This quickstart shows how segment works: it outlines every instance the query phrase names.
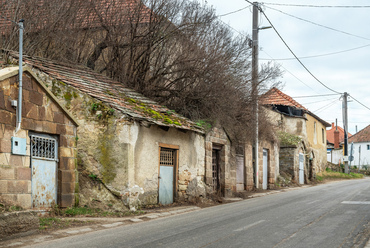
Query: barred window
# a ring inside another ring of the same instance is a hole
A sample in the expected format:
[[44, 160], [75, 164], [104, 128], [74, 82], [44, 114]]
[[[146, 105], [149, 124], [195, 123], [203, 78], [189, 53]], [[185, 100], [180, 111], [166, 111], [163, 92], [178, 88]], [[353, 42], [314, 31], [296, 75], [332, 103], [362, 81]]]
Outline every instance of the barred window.
[[167, 166], [173, 166], [175, 163], [176, 154], [176, 150], [172, 149], [166, 148], [161, 147], [160, 154], [160, 165]]
[[56, 141], [55, 139], [47, 138], [46, 137], [34, 136], [32, 134], [31, 139], [31, 156], [34, 158], [39, 158], [51, 160], [56, 160], [56, 150], [57, 146]]

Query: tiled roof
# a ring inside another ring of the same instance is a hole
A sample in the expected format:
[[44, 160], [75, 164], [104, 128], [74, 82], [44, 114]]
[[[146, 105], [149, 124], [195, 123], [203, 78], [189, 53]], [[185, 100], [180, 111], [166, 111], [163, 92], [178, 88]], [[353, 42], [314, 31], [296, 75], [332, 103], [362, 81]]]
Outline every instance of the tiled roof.
[[297, 102], [291, 97], [285, 94], [276, 88], [274, 87], [268, 91], [264, 96], [262, 100], [262, 103], [266, 105], [278, 105], [291, 106], [300, 109], [307, 110], [305, 107]]
[[368, 126], [361, 130], [357, 133], [351, 136], [348, 141], [349, 143], [354, 142], [354, 143], [363, 142], [370, 142], [370, 125], [368, 125]]
[[265, 105], [281, 105], [293, 107], [304, 110], [304, 111], [318, 120], [324, 125], [327, 127], [330, 127], [330, 124], [319, 117], [300, 104], [291, 97], [274, 87], [265, 93], [262, 97], [261, 103]]
[[[327, 137], [327, 141], [330, 143], [334, 144], [334, 132], [336, 129], [336, 128], [333, 122], [331, 127], [332, 128], [326, 131]], [[344, 141], [344, 129], [339, 126], [337, 126], [337, 130], [339, 131], [339, 141], [340, 143]], [[350, 137], [353, 135], [349, 133], [348, 132], [348, 137]]]
[[[38, 57], [32, 57], [23, 55], [23, 62], [27, 65], [43, 72], [55, 79], [73, 87], [109, 105], [113, 108], [137, 120], [144, 120], [162, 126], [169, 126], [203, 133], [203, 129], [197, 126], [194, 122], [147, 98], [131, 89], [126, 88], [120, 83], [96, 72], [86, 67], [79, 65], [68, 64], [54, 61]], [[18, 53], [11, 51], [5, 51], [12, 57], [18, 59]]]
[[[9, 20], [17, 22], [20, 16], [15, 16], [28, 10], [37, 11], [37, 18], [36, 22], [26, 22], [25, 24], [28, 30], [35, 30], [43, 28], [48, 25], [54, 24], [60, 22], [61, 18], [70, 18], [64, 23], [70, 23], [63, 28], [97, 28], [101, 27], [103, 22], [106, 25], [121, 25], [129, 22], [131, 16], [136, 13], [140, 12], [139, 19], [135, 19], [135, 22], [141, 23], [148, 23], [152, 15], [152, 11], [139, 0], [90, 0], [64, 1], [57, 5], [50, 4], [50, 2], [46, 0], [26, 1], [14, 1], [0, 0], [0, 15], [8, 19], [0, 18], [0, 33], [7, 33], [15, 27]], [[70, 14], [66, 15], [70, 9], [75, 9], [75, 14]], [[21, 17], [24, 18], [23, 14]]]

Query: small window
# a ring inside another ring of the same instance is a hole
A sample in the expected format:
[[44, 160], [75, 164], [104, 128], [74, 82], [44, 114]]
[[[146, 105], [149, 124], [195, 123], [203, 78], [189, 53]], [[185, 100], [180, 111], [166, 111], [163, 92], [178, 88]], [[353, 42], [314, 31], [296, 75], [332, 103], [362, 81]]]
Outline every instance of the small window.
[[325, 143], [325, 135], [323, 127], [322, 130], [322, 143]]
[[370, 145], [367, 145], [367, 150], [370, 150]]

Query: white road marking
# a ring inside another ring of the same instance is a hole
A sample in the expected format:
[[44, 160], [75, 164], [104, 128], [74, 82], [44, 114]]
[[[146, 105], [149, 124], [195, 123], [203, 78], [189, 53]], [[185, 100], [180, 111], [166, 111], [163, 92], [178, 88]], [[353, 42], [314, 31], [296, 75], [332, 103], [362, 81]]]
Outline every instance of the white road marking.
[[251, 224], [235, 230], [233, 230], [237, 232], [247, 230], [249, 228], [264, 222], [267, 220], [261, 220], [257, 222]]
[[316, 200], [308, 203], [306, 204], [312, 204], [318, 202], [320, 202], [320, 200]]
[[342, 204], [346, 204], [359, 205], [366, 205], [370, 204], [370, 201], [343, 201]]

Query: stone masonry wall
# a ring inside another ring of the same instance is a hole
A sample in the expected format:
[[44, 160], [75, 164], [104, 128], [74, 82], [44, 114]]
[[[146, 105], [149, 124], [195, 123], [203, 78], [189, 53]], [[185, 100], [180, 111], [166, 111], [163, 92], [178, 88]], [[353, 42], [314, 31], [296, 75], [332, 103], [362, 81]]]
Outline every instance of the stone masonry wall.
[[224, 130], [218, 127], [214, 127], [206, 136], [206, 172], [206, 177], [205, 179], [206, 183], [209, 187], [209, 193], [216, 193], [212, 191], [212, 151], [215, 145], [221, 146], [222, 148], [220, 151], [220, 161], [221, 173], [220, 178], [221, 194], [225, 196], [229, 196], [236, 191], [236, 164], [231, 162], [231, 155], [230, 142]]
[[[29, 131], [53, 135], [58, 135], [59, 139], [58, 188], [58, 204], [63, 207], [68, 207], [74, 205], [78, 195], [76, 184], [77, 180], [76, 175], [76, 151], [75, 147], [76, 131], [76, 124], [67, 116], [65, 111], [59, 106], [46, 89], [39, 84], [29, 72], [24, 72], [23, 79], [23, 99], [22, 122], [21, 129], [15, 134], [16, 118], [16, 111], [11, 105], [10, 100], [17, 100], [18, 96], [18, 74], [0, 81], [0, 197], [28, 209], [32, 207], [31, 190], [30, 146]], [[27, 156], [12, 155], [11, 151], [11, 137], [14, 136], [27, 139]]]

